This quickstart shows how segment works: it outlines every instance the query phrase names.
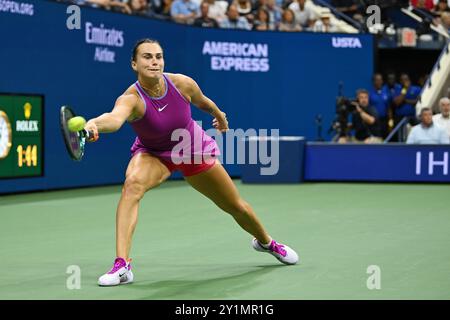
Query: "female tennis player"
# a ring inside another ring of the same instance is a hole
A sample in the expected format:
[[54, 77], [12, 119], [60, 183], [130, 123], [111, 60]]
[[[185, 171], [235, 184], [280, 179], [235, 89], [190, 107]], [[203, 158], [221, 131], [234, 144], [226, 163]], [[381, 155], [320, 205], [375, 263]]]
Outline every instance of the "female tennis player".
[[[97, 141], [99, 133], [110, 133], [119, 130], [126, 120], [130, 123], [137, 135], [131, 150], [131, 159], [126, 172], [126, 177], [116, 214], [116, 258], [110, 271], [99, 278], [98, 284], [102, 286], [111, 286], [134, 282], [129, 256], [133, 235], [137, 221], [139, 203], [145, 192], [159, 185], [168, 178], [173, 171], [180, 170], [188, 183], [194, 188], [210, 199], [220, 208], [231, 215], [242, 228], [253, 236], [252, 245], [255, 250], [271, 254], [284, 264], [297, 264], [298, 254], [286, 245], [278, 243], [269, 236], [250, 205], [241, 198], [233, 182], [217, 158], [220, 152], [215, 140], [207, 135], [191, 117], [190, 102], [213, 116], [213, 128], [221, 132], [228, 131], [228, 123], [225, 113], [221, 112], [214, 102], [204, 95], [194, 80], [182, 74], [163, 73], [164, 67], [163, 49], [157, 41], [143, 38], [134, 48], [131, 65], [137, 76], [137, 80], [118, 98], [112, 111], [90, 120], [85, 124], [85, 129], [94, 132], [93, 141]], [[193, 139], [186, 139], [186, 143], [172, 140], [172, 133], [177, 129], [188, 133]]]

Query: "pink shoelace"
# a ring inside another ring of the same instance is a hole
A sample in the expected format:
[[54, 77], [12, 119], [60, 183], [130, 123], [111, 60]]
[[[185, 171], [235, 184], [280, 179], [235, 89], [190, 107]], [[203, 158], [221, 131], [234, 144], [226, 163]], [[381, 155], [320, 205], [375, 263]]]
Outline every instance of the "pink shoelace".
[[287, 252], [283, 247], [285, 246], [281, 244], [279, 244], [274, 240], [272, 240], [271, 245], [270, 243], [269, 250], [270, 250], [283, 256], [284, 258], [287, 254]]
[[122, 258], [116, 258], [114, 262], [114, 266], [113, 267], [108, 273], [108, 274], [112, 274], [116, 272], [121, 268], [126, 266], [126, 263], [124, 259]]

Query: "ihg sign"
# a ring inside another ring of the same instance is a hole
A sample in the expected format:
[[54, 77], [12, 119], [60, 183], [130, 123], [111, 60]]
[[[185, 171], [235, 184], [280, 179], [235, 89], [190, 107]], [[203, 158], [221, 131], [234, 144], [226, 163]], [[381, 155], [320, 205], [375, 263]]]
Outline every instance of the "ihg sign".
[[449, 152], [432, 152], [434, 151], [425, 152], [417, 151], [416, 154], [416, 175], [420, 176], [423, 175], [427, 175], [431, 176], [436, 175], [444, 175], [444, 176], [448, 175], [449, 161]]

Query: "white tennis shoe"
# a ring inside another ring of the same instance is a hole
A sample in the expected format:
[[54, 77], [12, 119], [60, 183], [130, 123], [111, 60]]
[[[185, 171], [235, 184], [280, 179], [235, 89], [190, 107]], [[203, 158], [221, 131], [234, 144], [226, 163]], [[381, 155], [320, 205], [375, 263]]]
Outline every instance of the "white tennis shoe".
[[101, 276], [98, 280], [98, 286], [115, 286], [121, 284], [125, 284], [132, 283], [134, 279], [134, 276], [131, 270], [131, 260], [127, 262], [125, 259], [119, 257], [115, 259], [114, 264], [111, 270], [107, 273]]
[[298, 255], [293, 249], [286, 245], [278, 243], [273, 239], [270, 244], [267, 248], [262, 245], [257, 239], [253, 238], [252, 243], [253, 248], [257, 251], [269, 253], [275, 257], [281, 262], [287, 265], [293, 265], [297, 263], [299, 259]]

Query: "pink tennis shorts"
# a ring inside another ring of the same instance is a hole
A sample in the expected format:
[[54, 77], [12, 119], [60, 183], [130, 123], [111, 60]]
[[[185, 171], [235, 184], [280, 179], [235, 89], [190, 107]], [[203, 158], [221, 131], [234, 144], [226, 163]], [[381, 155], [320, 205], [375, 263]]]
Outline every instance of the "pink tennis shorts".
[[172, 174], [175, 171], [181, 171], [184, 176], [192, 176], [200, 173], [206, 171], [214, 166], [217, 160], [212, 161], [212, 158], [217, 159], [217, 157], [211, 157], [208, 161], [204, 161], [201, 163], [192, 163], [190, 164], [186, 163], [176, 164], [169, 160], [163, 159], [151, 153], [144, 147], [137, 147], [133, 146], [131, 155], [132, 157], [137, 154], [142, 152], [147, 153], [159, 159], [169, 170]]
[[158, 159], [169, 169], [171, 173], [175, 171], [181, 171], [184, 177], [185, 176], [192, 176], [208, 170], [214, 166], [216, 162], [211, 160], [210, 162], [203, 162], [199, 164], [194, 163], [188, 164], [183, 163], [179, 164], [176, 164], [171, 161], [164, 160], [160, 158]]

